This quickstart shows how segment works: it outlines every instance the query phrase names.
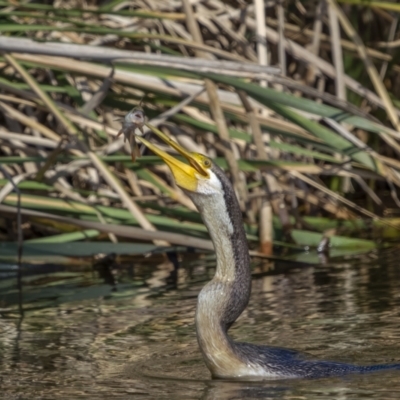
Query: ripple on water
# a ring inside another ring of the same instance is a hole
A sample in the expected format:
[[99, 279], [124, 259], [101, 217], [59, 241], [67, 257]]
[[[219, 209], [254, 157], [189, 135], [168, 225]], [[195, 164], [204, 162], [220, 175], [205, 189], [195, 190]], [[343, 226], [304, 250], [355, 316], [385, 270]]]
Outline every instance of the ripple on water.
[[[212, 270], [185, 265], [176, 287], [172, 287], [167, 275], [152, 289], [150, 284], [135, 289], [126, 284], [127, 292], [121, 290], [116, 294], [77, 301], [59, 302], [57, 296], [46, 300], [46, 307], [40, 308], [33, 302], [25, 306], [30, 309], [21, 322], [16, 313], [4, 313], [0, 318], [0, 385], [3, 397], [8, 399], [29, 398], [52, 399], [78, 398], [199, 399], [257, 399], [261, 398], [282, 399], [400, 399], [400, 377], [398, 371], [387, 371], [364, 376], [315, 380], [285, 380], [269, 382], [256, 382], [212, 381], [199, 353], [194, 328], [194, 311], [197, 292], [212, 274]], [[248, 308], [232, 329], [232, 334], [237, 339], [292, 348], [312, 354], [317, 357], [361, 364], [389, 362], [400, 359], [400, 293], [398, 289], [400, 270], [395, 259], [379, 264], [343, 264], [331, 267], [306, 267], [281, 274], [269, 275], [259, 274], [253, 281], [252, 297]], [[140, 268], [150, 283], [149, 271]]]

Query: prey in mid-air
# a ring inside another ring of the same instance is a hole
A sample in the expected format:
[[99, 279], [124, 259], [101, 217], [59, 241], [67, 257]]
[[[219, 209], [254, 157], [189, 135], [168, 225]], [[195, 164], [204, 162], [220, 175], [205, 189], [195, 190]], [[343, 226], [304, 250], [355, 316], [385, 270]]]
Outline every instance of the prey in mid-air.
[[124, 134], [124, 141], [128, 140], [130, 145], [131, 151], [131, 157], [133, 162], [135, 162], [136, 158], [140, 156], [140, 151], [137, 145], [135, 137], [136, 134], [135, 131], [138, 128], [142, 135], [144, 134], [143, 127], [145, 123], [145, 114], [143, 108], [139, 105], [131, 110], [124, 118], [122, 123], [122, 127], [118, 133], [117, 138], [122, 134]]

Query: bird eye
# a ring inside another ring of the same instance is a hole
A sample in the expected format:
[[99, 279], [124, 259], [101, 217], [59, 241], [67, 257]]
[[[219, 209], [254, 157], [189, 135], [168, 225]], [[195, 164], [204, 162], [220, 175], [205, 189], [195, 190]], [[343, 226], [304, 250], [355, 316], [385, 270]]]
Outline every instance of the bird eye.
[[209, 167], [211, 166], [211, 161], [207, 159], [206, 158], [203, 162], [203, 165], [208, 168]]

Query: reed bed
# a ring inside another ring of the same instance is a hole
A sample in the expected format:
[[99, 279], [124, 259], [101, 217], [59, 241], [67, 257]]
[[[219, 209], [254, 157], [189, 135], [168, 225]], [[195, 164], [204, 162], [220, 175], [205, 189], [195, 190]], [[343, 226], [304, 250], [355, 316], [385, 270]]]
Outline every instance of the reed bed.
[[156, 246], [179, 245], [212, 249], [206, 230], [190, 199], [175, 185], [167, 167], [156, 157], [145, 151], [133, 163], [129, 143], [117, 137], [124, 115], [141, 103], [149, 122], [171, 136], [190, 150], [207, 154], [228, 172], [238, 194], [251, 247], [270, 253], [271, 235], [276, 246], [298, 249], [316, 247], [328, 239], [333, 247], [371, 248], [399, 238], [400, 131], [398, 42], [400, 38], [398, 23], [400, 6], [393, 2], [320, 1], [120, 0], [102, 2], [69, 0], [43, 3], [0, 1], [1, 30], [0, 45], [0, 236], [3, 241], [15, 240], [18, 230], [27, 243], [63, 243], [75, 241], [152, 241]]

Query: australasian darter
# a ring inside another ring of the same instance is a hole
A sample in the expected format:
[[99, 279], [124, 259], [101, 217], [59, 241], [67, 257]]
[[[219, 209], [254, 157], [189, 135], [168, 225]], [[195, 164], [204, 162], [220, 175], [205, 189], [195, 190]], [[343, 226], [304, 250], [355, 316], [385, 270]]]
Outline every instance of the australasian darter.
[[345, 375], [352, 373], [365, 373], [387, 369], [400, 369], [400, 364], [360, 366], [336, 362], [312, 360], [296, 351], [280, 348], [233, 341], [226, 333], [248, 304], [251, 290], [251, 279], [250, 260], [247, 241], [243, 225], [241, 212], [232, 185], [224, 172], [207, 157], [197, 153], [190, 153], [159, 130], [149, 125], [155, 134], [172, 147], [187, 160], [187, 164], [168, 154], [142, 137], [137, 138], [162, 159], [169, 167], [178, 186], [184, 190], [196, 206], [208, 230], [215, 249], [217, 260], [215, 276], [201, 291], [198, 297], [195, 319], [198, 343], [207, 366], [214, 378], [256, 379], [291, 378], [310, 378]]

